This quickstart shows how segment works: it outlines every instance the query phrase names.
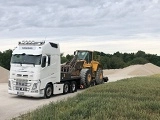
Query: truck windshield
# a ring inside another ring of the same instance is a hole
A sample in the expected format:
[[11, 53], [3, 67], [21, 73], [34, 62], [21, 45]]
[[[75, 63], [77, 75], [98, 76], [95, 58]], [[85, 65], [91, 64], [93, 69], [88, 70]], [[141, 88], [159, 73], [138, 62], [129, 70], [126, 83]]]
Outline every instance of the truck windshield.
[[12, 54], [11, 63], [20, 64], [27, 64], [40, 65], [41, 63], [41, 55], [34, 55], [20, 54], [14, 54], [13, 56]]

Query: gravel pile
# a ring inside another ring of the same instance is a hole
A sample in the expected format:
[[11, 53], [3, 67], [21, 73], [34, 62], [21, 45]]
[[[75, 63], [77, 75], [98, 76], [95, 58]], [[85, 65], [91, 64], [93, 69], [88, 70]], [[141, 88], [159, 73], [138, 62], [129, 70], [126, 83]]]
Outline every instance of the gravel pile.
[[160, 74], [160, 67], [157, 66], [151, 63], [148, 63], [144, 65], [134, 65], [121, 69], [116, 69], [104, 70], [104, 74], [107, 75], [111, 75], [113, 74], [118, 76], [119, 75], [137, 76], [146, 76], [156, 74]]

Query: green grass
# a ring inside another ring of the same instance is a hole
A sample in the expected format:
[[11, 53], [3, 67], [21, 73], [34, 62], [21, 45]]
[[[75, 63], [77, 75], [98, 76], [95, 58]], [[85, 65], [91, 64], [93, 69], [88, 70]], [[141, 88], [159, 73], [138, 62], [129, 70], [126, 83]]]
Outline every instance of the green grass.
[[77, 95], [76, 97], [70, 98], [66, 101], [62, 101], [55, 103], [51, 103], [40, 108], [32, 112], [22, 115], [19, 117], [14, 119], [37, 120], [89, 120], [105, 120], [109, 119], [116, 120], [134, 120], [132, 119], [138, 120], [136, 119], [145, 120], [159, 120], [160, 118], [160, 75], [153, 75], [155, 76], [144, 77], [140, 77], [128, 79], [96, 86], [86, 89], [86, 91], [82, 93]]

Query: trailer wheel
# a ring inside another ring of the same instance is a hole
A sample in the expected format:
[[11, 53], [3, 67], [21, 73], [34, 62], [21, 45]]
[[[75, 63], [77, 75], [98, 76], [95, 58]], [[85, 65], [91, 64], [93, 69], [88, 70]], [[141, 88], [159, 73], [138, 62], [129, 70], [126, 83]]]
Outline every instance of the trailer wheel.
[[77, 85], [75, 81], [72, 81], [71, 84], [70, 92], [73, 93], [77, 91]]
[[51, 84], [47, 84], [46, 88], [45, 89], [44, 97], [46, 98], [50, 98], [52, 96], [53, 92], [53, 88]]
[[81, 79], [80, 84], [82, 87], [80, 88], [86, 88], [90, 86], [92, 81], [92, 77], [91, 70], [87, 69], [82, 69], [80, 73], [80, 75]]
[[66, 82], [64, 84], [63, 90], [63, 94], [67, 94], [69, 91], [69, 84], [70, 83]]
[[98, 69], [96, 73], [96, 77], [95, 78], [97, 86], [99, 84], [100, 84], [104, 83], [103, 76], [103, 72], [101, 68], [98, 68]]

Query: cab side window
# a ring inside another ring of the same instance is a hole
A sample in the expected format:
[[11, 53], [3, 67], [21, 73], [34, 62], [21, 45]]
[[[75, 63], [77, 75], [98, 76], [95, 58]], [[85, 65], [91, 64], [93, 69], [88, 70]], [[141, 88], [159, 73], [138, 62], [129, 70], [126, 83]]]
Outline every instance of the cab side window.
[[50, 66], [50, 63], [51, 59], [50, 61], [51, 57], [49, 55], [48, 57], [48, 66]]
[[42, 62], [41, 66], [42, 68], [46, 66], [46, 56], [43, 56], [42, 58]]

